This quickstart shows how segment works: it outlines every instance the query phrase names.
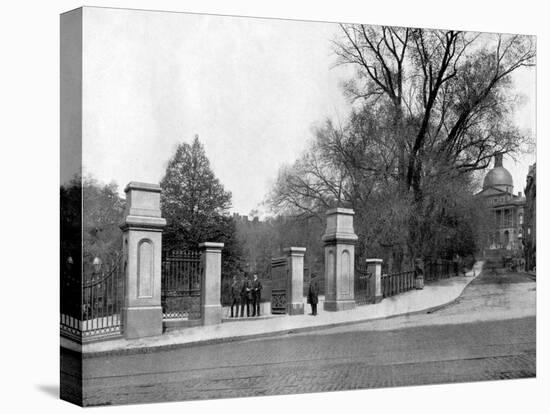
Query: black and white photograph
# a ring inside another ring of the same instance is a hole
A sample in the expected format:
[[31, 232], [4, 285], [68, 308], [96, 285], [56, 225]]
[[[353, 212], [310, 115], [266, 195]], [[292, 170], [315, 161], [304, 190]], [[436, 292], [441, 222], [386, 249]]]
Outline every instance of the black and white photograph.
[[84, 7], [61, 14], [61, 398], [86, 406], [253, 396], [536, 377], [535, 314], [536, 280], [536, 141], [534, 119], [536, 40], [534, 36], [449, 30], [236, 17], [137, 10]]
[[[321, 400], [343, 409], [377, 411], [408, 400], [420, 412], [434, 388], [440, 409], [455, 413], [453, 399], [468, 400], [469, 390], [490, 383], [493, 397], [531, 387], [534, 394], [541, 375], [541, 281], [537, 250], [545, 232], [537, 229], [537, 170], [543, 163], [538, 113], [541, 41], [537, 29], [431, 20], [382, 18], [363, 12], [354, 17], [243, 12], [238, 7], [222, 10], [123, 3], [66, 4], [52, 9], [47, 25], [57, 24], [57, 83], [48, 86], [58, 97], [57, 137], [48, 137], [59, 162], [51, 167], [55, 182], [33, 172], [36, 192], [25, 183], [35, 214], [13, 216], [25, 226], [24, 259], [17, 258], [19, 292], [24, 281], [33, 296], [44, 295], [29, 274], [38, 272], [59, 295], [48, 299], [56, 319], [47, 325], [55, 342], [40, 354], [59, 367], [57, 385], [42, 381], [36, 392], [56, 398], [65, 407], [140, 406], [198, 411], [202, 404], [214, 404], [216, 412], [234, 409], [272, 412], [280, 404], [283, 411], [323, 412]], [[59, 218], [48, 217], [59, 236], [40, 228], [42, 195], [49, 192]], [[44, 306], [30, 298], [14, 302], [34, 306], [34, 320], [21, 317], [18, 324], [40, 343], [40, 335], [32, 331]], [[50, 267], [36, 254], [47, 235]], [[445, 389], [453, 390], [445, 402]]]

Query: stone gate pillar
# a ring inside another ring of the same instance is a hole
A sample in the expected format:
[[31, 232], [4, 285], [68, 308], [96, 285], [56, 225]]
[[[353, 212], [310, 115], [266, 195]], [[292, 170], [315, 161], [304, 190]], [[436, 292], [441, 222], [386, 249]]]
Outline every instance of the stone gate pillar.
[[304, 257], [306, 249], [305, 247], [291, 247], [283, 249], [287, 256], [288, 279], [287, 298], [287, 313], [290, 315], [304, 314], [303, 283], [304, 273]]
[[124, 325], [124, 334], [127, 339], [159, 335], [162, 333], [161, 280], [161, 266], [162, 230], [167, 222], [161, 217], [160, 204], [160, 196], [161, 190], [159, 185], [135, 182], [131, 182], [125, 187], [126, 199], [126, 205], [125, 216], [120, 226], [123, 233], [123, 263], [125, 274], [125, 298], [122, 316]]
[[367, 268], [367, 272], [372, 273], [371, 282], [373, 287], [374, 295], [374, 303], [379, 303], [383, 298], [381, 281], [382, 271], [382, 266], [383, 260], [376, 258], [368, 258], [366, 260]]
[[202, 273], [201, 278], [201, 312], [203, 325], [212, 325], [221, 323], [222, 317], [221, 294], [221, 254], [224, 243], [207, 242], [199, 243], [199, 248], [201, 252]]
[[355, 307], [354, 291], [354, 255], [355, 243], [358, 237], [354, 232], [353, 223], [354, 210], [345, 208], [335, 208], [327, 211], [327, 221], [325, 233], [322, 238], [325, 245], [325, 296], [324, 309], [328, 311], [337, 311], [351, 309]]

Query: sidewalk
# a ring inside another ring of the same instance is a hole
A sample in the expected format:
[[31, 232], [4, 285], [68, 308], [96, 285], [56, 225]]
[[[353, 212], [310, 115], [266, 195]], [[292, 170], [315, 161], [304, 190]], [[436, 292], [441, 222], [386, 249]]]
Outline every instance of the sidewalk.
[[227, 320], [218, 325], [194, 327], [165, 333], [159, 336], [132, 340], [121, 339], [85, 344], [81, 346], [61, 337], [61, 346], [67, 348], [79, 351], [88, 356], [124, 353], [145, 353], [172, 348], [246, 339], [270, 335], [324, 328], [390, 317], [424, 311], [442, 306], [457, 299], [469, 283], [481, 272], [482, 262], [476, 262], [473, 270], [467, 273], [465, 277], [455, 277], [427, 285], [421, 290], [414, 290], [384, 299], [378, 304], [359, 306], [351, 310], [336, 312], [326, 312], [319, 306], [318, 316], [311, 316], [308, 304], [306, 308], [306, 314], [293, 316], [283, 315], [274, 315], [268, 318], [240, 320], [233, 321]]

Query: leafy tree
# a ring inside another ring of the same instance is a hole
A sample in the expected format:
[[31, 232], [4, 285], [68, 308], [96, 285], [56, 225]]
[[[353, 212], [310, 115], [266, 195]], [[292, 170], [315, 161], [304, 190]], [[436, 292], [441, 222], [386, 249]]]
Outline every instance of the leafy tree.
[[81, 316], [82, 309], [81, 305], [82, 301], [82, 280], [80, 272], [82, 261], [81, 252], [82, 236], [82, 181], [80, 176], [76, 176], [71, 180], [60, 187], [60, 310], [62, 314], [69, 315], [78, 318]]
[[80, 255], [82, 254], [82, 262], [85, 274], [90, 273], [93, 260], [96, 256], [107, 266], [111, 265], [119, 256], [122, 244], [122, 233], [119, 227], [123, 217], [125, 202], [118, 194], [118, 188], [115, 182], [105, 185], [100, 183], [91, 176], [83, 177], [78, 176], [74, 178], [60, 189], [61, 201], [61, 245], [62, 261], [66, 260], [70, 255], [76, 268], [80, 269]]
[[242, 247], [244, 266], [246, 271], [257, 272], [262, 279], [268, 278], [270, 272], [271, 258], [274, 257], [274, 246], [273, 227], [270, 221], [252, 221], [248, 220], [243, 217], [236, 218], [236, 225], [237, 237]]
[[85, 177], [83, 181], [82, 193], [83, 205], [83, 255], [85, 270], [92, 262], [95, 257], [99, 257], [105, 266], [110, 266], [115, 262], [121, 253], [122, 245], [122, 233], [119, 227], [123, 218], [125, 205], [125, 201], [119, 196], [117, 184], [113, 182], [105, 185], [100, 183], [92, 177]]
[[298, 217], [286, 216], [269, 217], [264, 220], [247, 220], [240, 217], [237, 221], [237, 236], [243, 247], [243, 258], [246, 264], [246, 270], [258, 273], [259, 277], [265, 281], [266, 292], [270, 292], [271, 262], [271, 258], [284, 256], [284, 248], [295, 246], [306, 248], [305, 263], [306, 282], [309, 274], [314, 273], [322, 276], [324, 265], [324, 248], [320, 241], [325, 225], [315, 215]]
[[78, 176], [60, 187], [60, 238], [61, 243], [60, 250], [62, 267], [70, 257], [74, 264], [80, 268], [80, 264], [82, 233], [82, 214], [81, 210], [82, 204], [82, 179]]
[[162, 189], [161, 198], [162, 215], [168, 222], [163, 234], [164, 249], [197, 249], [199, 243], [208, 241], [225, 243], [222, 255], [223, 261], [222, 265], [224, 274], [240, 271], [240, 247], [235, 237], [235, 224], [228, 214], [231, 203], [231, 193], [225, 190], [219, 180], [215, 177], [203, 147], [197, 135], [191, 144], [182, 143], [178, 146], [174, 155], [168, 162], [165, 174], [160, 183]]

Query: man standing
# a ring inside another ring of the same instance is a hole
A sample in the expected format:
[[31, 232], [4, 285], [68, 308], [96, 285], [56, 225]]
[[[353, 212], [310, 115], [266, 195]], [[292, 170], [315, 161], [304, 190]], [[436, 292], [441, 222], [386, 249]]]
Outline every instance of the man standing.
[[242, 285], [240, 295], [241, 293], [241, 317], [244, 317], [244, 308], [246, 304], [246, 314], [248, 318], [250, 316], [250, 312], [249, 307], [251, 296], [251, 287], [250, 282], [248, 279], [248, 274], [245, 274], [245, 277]]
[[257, 274], [254, 274], [253, 279], [252, 287], [253, 299], [253, 312], [252, 316], [260, 316], [260, 309], [261, 295], [262, 285], [258, 278]]
[[317, 279], [315, 275], [313, 273], [310, 281], [307, 302], [311, 305], [312, 315], [315, 316], [317, 315], [318, 291], [318, 288]]
[[[231, 318], [236, 317], [238, 317], [240, 300], [240, 287], [238, 282], [236, 276], [233, 276], [233, 278], [231, 286], [231, 297], [232, 301], [231, 308]], [[234, 311], [234, 306], [235, 308], [235, 314]]]

